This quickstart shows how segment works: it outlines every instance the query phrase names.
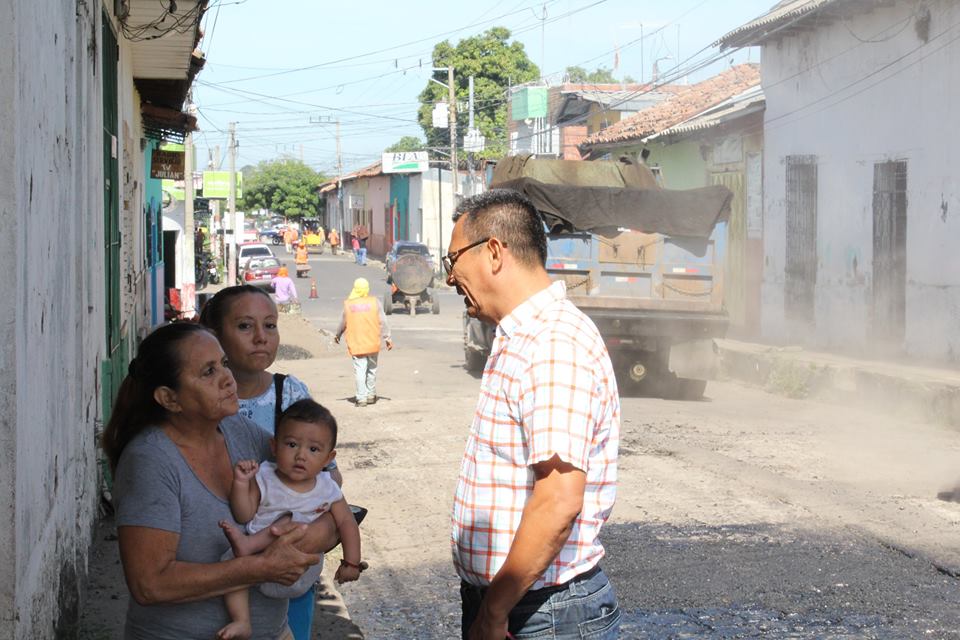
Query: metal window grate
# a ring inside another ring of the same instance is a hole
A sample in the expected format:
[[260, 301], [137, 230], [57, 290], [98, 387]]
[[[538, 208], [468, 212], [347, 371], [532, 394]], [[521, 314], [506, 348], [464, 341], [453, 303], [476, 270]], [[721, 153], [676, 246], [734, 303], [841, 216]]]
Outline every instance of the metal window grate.
[[788, 156], [786, 171], [786, 245], [785, 268], [785, 311], [789, 322], [810, 327], [815, 324], [815, 293], [817, 274], [818, 169], [815, 156]]

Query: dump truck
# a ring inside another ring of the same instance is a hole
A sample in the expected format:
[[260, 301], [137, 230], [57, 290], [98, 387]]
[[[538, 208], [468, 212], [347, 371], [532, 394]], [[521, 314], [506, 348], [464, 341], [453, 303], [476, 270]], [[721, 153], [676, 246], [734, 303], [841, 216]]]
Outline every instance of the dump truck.
[[[708, 380], [716, 377], [718, 365], [714, 339], [724, 337], [728, 324], [723, 295], [723, 250], [732, 192], [720, 185], [688, 190], [662, 190], [649, 167], [625, 161], [574, 161], [537, 159], [527, 156], [510, 156], [498, 162], [489, 187], [514, 189], [528, 196], [541, 214], [547, 234], [548, 254], [545, 267], [552, 278], [565, 281], [568, 298], [596, 324], [608, 348], [622, 393], [693, 399], [703, 396]], [[464, 349], [467, 369], [482, 369], [492, 342], [493, 328], [464, 317]]]

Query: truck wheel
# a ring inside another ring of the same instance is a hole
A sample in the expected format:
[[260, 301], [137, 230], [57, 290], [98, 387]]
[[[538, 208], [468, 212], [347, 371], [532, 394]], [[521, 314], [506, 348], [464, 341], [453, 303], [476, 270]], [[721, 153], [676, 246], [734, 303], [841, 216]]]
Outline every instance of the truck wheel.
[[393, 311], [393, 303], [392, 296], [389, 292], [384, 294], [384, 311], [385, 315], [391, 315]]
[[482, 371], [486, 363], [486, 360], [480, 352], [465, 347], [464, 352], [466, 369], [472, 373], [477, 373]]
[[431, 310], [434, 315], [436, 315], [440, 313], [440, 308], [439, 301], [435, 296], [432, 301], [432, 303]]

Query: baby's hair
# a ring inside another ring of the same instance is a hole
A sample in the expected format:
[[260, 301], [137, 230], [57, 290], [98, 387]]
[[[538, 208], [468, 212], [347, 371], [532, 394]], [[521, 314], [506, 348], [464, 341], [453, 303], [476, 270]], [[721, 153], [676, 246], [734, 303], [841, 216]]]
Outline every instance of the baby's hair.
[[330, 411], [310, 398], [304, 398], [292, 404], [282, 412], [277, 422], [276, 435], [279, 436], [286, 422], [293, 420], [324, 426], [329, 429], [332, 437], [331, 448], [335, 448], [337, 441], [337, 423]]

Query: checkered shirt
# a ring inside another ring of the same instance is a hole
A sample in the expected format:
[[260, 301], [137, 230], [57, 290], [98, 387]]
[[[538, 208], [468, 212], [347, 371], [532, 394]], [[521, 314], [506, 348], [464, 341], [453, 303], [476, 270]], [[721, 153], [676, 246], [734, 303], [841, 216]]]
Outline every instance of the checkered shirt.
[[523, 302], [497, 326], [497, 335], [482, 377], [480, 395], [461, 466], [452, 514], [452, 546], [454, 565], [463, 581], [479, 586], [487, 586], [504, 563], [519, 527], [523, 508], [533, 493], [535, 476], [531, 466], [556, 456], [587, 474], [582, 510], [575, 522], [569, 539], [532, 590], [563, 583], [595, 566], [605, 553], [598, 537], [602, 524], [608, 519], [615, 501], [620, 415], [619, 395], [609, 355], [594, 323], [567, 299], [564, 282], [558, 281]]

